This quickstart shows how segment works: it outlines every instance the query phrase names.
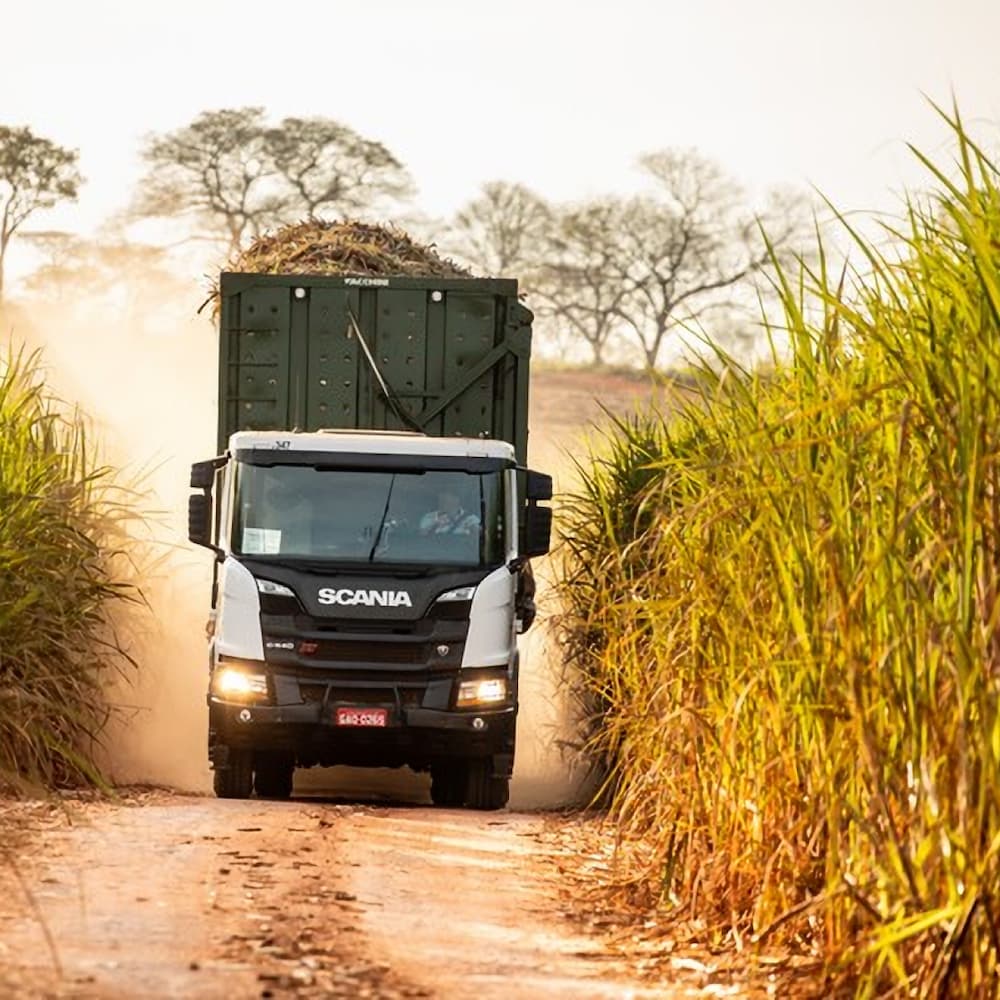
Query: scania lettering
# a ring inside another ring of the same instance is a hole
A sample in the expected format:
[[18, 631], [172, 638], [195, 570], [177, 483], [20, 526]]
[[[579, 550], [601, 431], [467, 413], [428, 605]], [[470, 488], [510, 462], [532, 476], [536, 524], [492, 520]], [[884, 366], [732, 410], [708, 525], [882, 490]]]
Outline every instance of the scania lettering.
[[531, 314], [518, 300], [516, 280], [227, 274], [221, 276], [218, 447], [216, 456], [192, 466], [188, 537], [216, 557], [210, 614], [208, 753], [219, 797], [289, 797], [296, 768], [336, 765], [409, 768], [431, 774], [431, 799], [441, 806], [495, 809], [505, 805], [515, 757], [520, 659], [516, 640], [535, 617], [530, 559], [549, 550], [551, 479], [526, 467]]
[[337, 590], [329, 588], [321, 588], [318, 592], [318, 600], [321, 605], [337, 604], [351, 606], [360, 604], [367, 606], [397, 607], [401, 606], [412, 607], [412, 602], [408, 593], [403, 591], [369, 590]]

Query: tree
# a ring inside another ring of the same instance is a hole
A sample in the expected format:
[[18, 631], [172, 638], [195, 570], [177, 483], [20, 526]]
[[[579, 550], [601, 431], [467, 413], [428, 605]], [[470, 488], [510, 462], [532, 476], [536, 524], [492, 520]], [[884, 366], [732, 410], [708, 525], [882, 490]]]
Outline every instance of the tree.
[[686, 323], [699, 323], [714, 309], [730, 331], [746, 329], [732, 320], [756, 301], [755, 277], [769, 265], [772, 251], [781, 254], [792, 245], [809, 217], [801, 197], [772, 193], [756, 211], [745, 192], [715, 164], [691, 150], [666, 150], [642, 156], [639, 164], [653, 183], [654, 193], [630, 198], [605, 197], [570, 206], [551, 206], [523, 185], [493, 182], [458, 213], [451, 227], [456, 252], [488, 274], [517, 273], [537, 314], [588, 347], [594, 363], [599, 365], [619, 338], [631, 338], [649, 370], [658, 366], [668, 338]]
[[594, 366], [602, 365], [607, 346], [621, 326], [621, 308], [632, 286], [608, 279], [616, 272], [619, 240], [625, 206], [619, 199], [605, 198], [558, 210], [547, 239], [538, 249], [542, 259], [531, 291], [537, 311], [562, 323], [577, 340], [583, 340], [590, 349]]
[[741, 188], [712, 162], [689, 150], [669, 150], [645, 155], [639, 163], [656, 183], [659, 197], [641, 196], [631, 199], [622, 214], [617, 253], [612, 259], [608, 279], [628, 290], [616, 313], [631, 331], [642, 350], [648, 368], [655, 368], [667, 336], [682, 323], [699, 322], [709, 310], [733, 304], [729, 291], [768, 265], [771, 253], [760, 230], [764, 230], [773, 250], [784, 251], [802, 230], [805, 215], [802, 200], [773, 192], [762, 209], [754, 212]]
[[286, 118], [275, 127], [268, 126], [262, 107], [205, 111], [187, 126], [147, 139], [142, 155], [148, 167], [132, 210], [133, 217], [191, 217], [204, 231], [205, 238], [224, 238], [231, 253], [269, 227], [328, 209], [339, 213], [357, 212], [381, 197], [405, 197], [411, 185], [403, 167], [381, 143], [365, 139], [346, 126], [326, 118]]
[[90, 303], [100, 303], [105, 307], [112, 298], [116, 308], [141, 313], [149, 301], [185, 294], [186, 285], [171, 266], [169, 254], [164, 248], [127, 240], [120, 232], [106, 229], [95, 239], [88, 239], [69, 232], [51, 231], [25, 233], [24, 237], [44, 256], [43, 263], [24, 280], [26, 292], [51, 300], [68, 300], [85, 296]]
[[30, 128], [0, 126], [0, 302], [3, 296], [6, 254], [14, 234], [34, 212], [50, 208], [60, 201], [76, 199], [82, 180], [77, 167], [78, 151], [67, 149], [33, 133]]
[[743, 308], [756, 303], [755, 277], [769, 265], [772, 253], [780, 256], [793, 246], [809, 215], [800, 196], [771, 191], [762, 207], [755, 211], [743, 190], [716, 165], [692, 151], [664, 151], [644, 156], [639, 163], [653, 181], [656, 193], [626, 199], [607, 197], [553, 212], [556, 220], [542, 249], [532, 292], [544, 305], [544, 309], [589, 346], [596, 365], [603, 361], [606, 348], [622, 335], [629, 335], [638, 348], [648, 370], [657, 367], [669, 336], [686, 324], [699, 324], [713, 310], [715, 328], [746, 332], [746, 326], [733, 321]]
[[552, 210], [545, 200], [523, 185], [494, 180], [483, 185], [481, 194], [458, 212], [451, 226], [455, 250], [475, 268], [489, 275], [523, 277], [530, 285], [530, 276], [542, 257], [539, 248], [546, 238], [553, 221]]
[[267, 133], [268, 150], [277, 173], [290, 190], [292, 205], [309, 217], [315, 216], [325, 209], [346, 216], [371, 207], [377, 198], [386, 197], [399, 200], [412, 194], [412, 184], [403, 166], [382, 143], [365, 138], [341, 123], [322, 117], [301, 118], [289, 117]]
[[148, 168], [133, 209], [134, 216], [168, 217], [190, 216], [212, 236], [223, 234], [233, 252], [247, 236], [256, 236], [280, 218], [283, 201], [267, 183], [274, 171], [268, 154], [264, 110], [258, 107], [203, 112], [190, 124], [163, 135], [149, 138], [141, 154]]

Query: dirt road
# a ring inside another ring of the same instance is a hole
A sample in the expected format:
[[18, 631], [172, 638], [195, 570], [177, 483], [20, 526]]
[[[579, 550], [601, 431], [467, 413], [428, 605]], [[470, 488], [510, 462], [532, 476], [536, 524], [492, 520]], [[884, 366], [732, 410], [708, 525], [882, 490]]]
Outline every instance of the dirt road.
[[73, 803], [61, 811], [50, 806], [6, 807], [24, 828], [7, 838], [9, 855], [0, 875], [0, 995], [35, 997], [358, 997], [595, 998], [698, 995], [696, 991], [641, 985], [566, 913], [550, 832], [557, 819], [539, 814], [464, 812], [403, 805], [347, 804], [308, 798], [289, 802], [237, 802], [148, 792], [121, 804]]

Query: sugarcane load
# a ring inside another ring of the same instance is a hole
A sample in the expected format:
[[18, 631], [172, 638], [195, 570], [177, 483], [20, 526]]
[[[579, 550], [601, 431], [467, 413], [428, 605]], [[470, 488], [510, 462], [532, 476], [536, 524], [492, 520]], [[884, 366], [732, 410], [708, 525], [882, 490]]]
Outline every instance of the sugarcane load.
[[476, 277], [394, 227], [310, 220], [261, 237], [236, 256], [212, 292], [219, 326], [218, 455], [192, 466], [189, 539], [213, 551], [216, 562], [210, 614], [209, 754], [218, 796], [287, 798], [296, 768], [337, 764], [429, 770], [434, 803], [494, 810], [506, 804], [515, 754], [519, 664], [516, 637], [535, 617], [529, 560], [549, 551], [551, 477], [526, 468], [531, 313], [518, 299], [516, 279]]

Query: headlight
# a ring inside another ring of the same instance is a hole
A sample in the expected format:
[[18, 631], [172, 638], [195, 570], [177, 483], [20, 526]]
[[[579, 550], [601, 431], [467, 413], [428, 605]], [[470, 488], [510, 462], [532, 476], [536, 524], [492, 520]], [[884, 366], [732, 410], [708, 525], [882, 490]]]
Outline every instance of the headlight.
[[265, 579], [257, 579], [257, 588], [259, 592], [261, 610], [264, 614], [284, 616], [293, 615], [300, 611], [300, 606], [294, 591], [286, 585]]
[[433, 604], [430, 616], [438, 620], [459, 621], [468, 621], [471, 605], [476, 590], [476, 586], [464, 586], [447, 591], [438, 596]]
[[442, 594], [436, 599], [438, 603], [471, 601], [474, 595], [476, 588], [475, 586], [467, 586], [448, 591]]
[[499, 704], [507, 701], [508, 696], [507, 677], [489, 677], [477, 679], [460, 680], [456, 704], [456, 708], [468, 708]]
[[237, 701], [256, 701], [268, 697], [268, 683], [266, 674], [224, 665], [217, 668], [213, 673], [211, 683], [212, 693], [220, 698]]

